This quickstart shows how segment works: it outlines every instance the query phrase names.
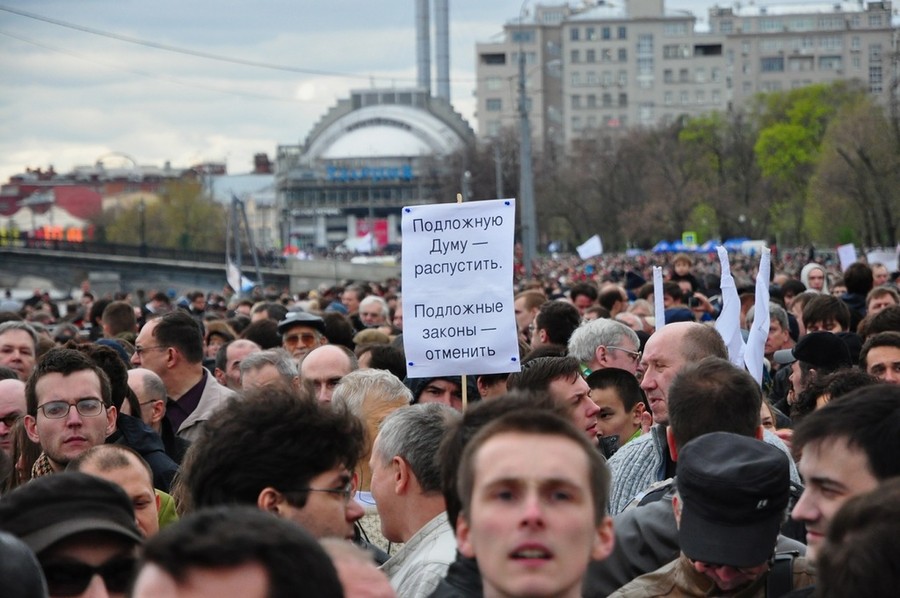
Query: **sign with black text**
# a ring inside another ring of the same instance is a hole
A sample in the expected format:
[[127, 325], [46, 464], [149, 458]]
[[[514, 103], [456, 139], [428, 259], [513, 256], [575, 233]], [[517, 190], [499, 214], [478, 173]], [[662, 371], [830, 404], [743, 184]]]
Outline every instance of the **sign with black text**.
[[515, 199], [504, 199], [474, 202], [403, 207], [402, 216], [403, 247], [402, 256], [403, 337], [408, 376], [412, 378], [467, 374], [471, 375], [519, 371], [520, 366], [513, 300], [513, 250], [515, 215]]

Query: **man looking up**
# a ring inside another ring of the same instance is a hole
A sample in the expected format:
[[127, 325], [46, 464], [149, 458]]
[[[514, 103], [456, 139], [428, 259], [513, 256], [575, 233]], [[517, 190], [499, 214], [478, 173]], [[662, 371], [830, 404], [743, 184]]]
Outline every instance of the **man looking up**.
[[37, 334], [31, 326], [22, 321], [9, 321], [0, 324], [0, 365], [5, 366], [16, 372], [20, 380], [24, 382], [28, 378], [35, 366], [37, 340]]
[[465, 447], [459, 472], [458, 490], [463, 507], [457, 525], [457, 537], [460, 554], [477, 560], [481, 572], [484, 597], [576, 598], [581, 596], [582, 580], [590, 560], [606, 558], [612, 548], [612, 522], [606, 515], [606, 493], [609, 475], [596, 448], [565, 419], [546, 411], [526, 409], [508, 414], [485, 426]]
[[142, 328], [136, 340], [134, 354], [131, 360], [134, 366], [150, 369], [162, 379], [166, 387], [168, 398], [165, 421], [177, 436], [192, 441], [198, 436], [204, 424], [232, 393], [217, 382], [213, 376], [203, 367], [203, 338], [200, 324], [184, 310], [177, 310], [148, 321]]
[[371, 489], [380, 516], [383, 535], [389, 542], [405, 543], [382, 567], [399, 597], [428, 597], [444, 576], [455, 555], [455, 540], [446, 515], [446, 507], [441, 490], [440, 464], [435, 457], [448, 427], [460, 417], [458, 412], [447, 406], [438, 404], [424, 404], [400, 408], [389, 415], [383, 422], [373, 447], [370, 465], [372, 474]]
[[116, 429], [116, 408], [112, 405], [111, 388], [107, 375], [86, 356], [75, 350], [56, 348], [45, 354], [26, 384], [27, 413], [24, 423], [28, 436], [32, 441], [41, 445], [42, 452], [32, 468], [32, 477], [62, 472], [70, 461], [91, 447], [102, 444]]

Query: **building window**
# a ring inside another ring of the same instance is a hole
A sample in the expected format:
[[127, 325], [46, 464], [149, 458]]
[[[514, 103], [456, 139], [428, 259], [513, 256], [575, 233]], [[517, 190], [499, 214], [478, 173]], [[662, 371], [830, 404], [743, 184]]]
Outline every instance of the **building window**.
[[612, 85], [612, 81], [613, 79], [611, 71], [604, 71], [601, 76], [601, 82], [604, 87], [608, 87], [608, 86]]
[[486, 89], [490, 91], [496, 91], [502, 88], [503, 82], [501, 77], [491, 76], [487, 77], [485, 81]]
[[582, 120], [580, 116], [574, 116], [571, 120], [573, 130], [580, 130], [582, 127]]
[[596, 72], [592, 71], [588, 71], [586, 75], [586, 84], [589, 86], [595, 86], [598, 84], [598, 80]]
[[700, 67], [695, 69], [695, 81], [699, 83], [706, 83], [706, 68]]
[[618, 73], [618, 84], [623, 87], [627, 85], [627, 71], [621, 69]]
[[618, 61], [621, 62], [627, 62], [627, 49], [625, 48], [619, 48], [617, 52]]
[[490, 112], [495, 112], [502, 111], [502, 99], [486, 99], [486, 110]]
[[597, 99], [595, 94], [589, 94], [586, 98], [587, 109], [588, 108], [592, 109], [597, 107]]
[[570, 29], [570, 41], [578, 41], [580, 36], [579, 35], [580, 31], [578, 27], [574, 27]]
[[882, 60], [882, 49], [881, 44], [872, 44], [869, 48], [869, 62], [872, 64], [880, 64]]
[[746, 95], [752, 93], [752, 82], [746, 81], [745, 80], [742, 84], [742, 93]]
[[674, 83], [675, 81], [674, 75], [672, 69], [665, 69], [663, 73], [664, 77], [664, 83]]
[[719, 67], [713, 67], [711, 70], [711, 80], [714, 82], [720, 82], [722, 77], [721, 68]]
[[580, 62], [580, 51], [578, 50], [571, 50], [570, 55], [570, 63], [572, 64], [576, 64]]
[[601, 61], [604, 62], [611, 62], [612, 60], [612, 53], [611, 49], [607, 48], [603, 48], [602, 50], [601, 48]]
[[687, 23], [683, 22], [668, 22], [664, 24], [664, 34], [668, 36], [674, 36], [685, 35], [687, 32]]
[[857, 55], [852, 57], [852, 67], [855, 69], [860, 69], [861, 67], [861, 58]]
[[622, 40], [627, 39], [627, 31], [625, 26], [619, 26], [617, 31], [618, 35], [618, 39]]
[[601, 36], [603, 40], [607, 40], [611, 39], [611, 28], [606, 26], [601, 28]]
[[654, 106], [650, 103], [644, 103], [639, 106], [638, 114], [639, 124], [643, 126], [650, 126], [654, 124]]
[[579, 72], [572, 72], [571, 75], [570, 79], [571, 85], [576, 87], [581, 85], [581, 76]]
[[869, 15], [868, 21], [870, 27], [881, 27], [883, 23], [882, 15]]
[[689, 104], [689, 92], [683, 89], [680, 93], [680, 102], [683, 106]]
[[695, 93], [695, 99], [697, 104], [704, 104], [705, 102], [705, 92], [702, 90], [697, 90]]
[[842, 56], [820, 56], [818, 68], [825, 71], [834, 70], [840, 70], [842, 67]]
[[860, 40], [860, 36], [853, 36], [851, 39], [851, 49], [854, 50], [859, 50], [861, 46]]
[[712, 103], [717, 105], [721, 103], [721, 92], [718, 90], [712, 90], [711, 95], [711, 99]]
[[784, 72], [784, 57], [770, 57], [761, 59], [761, 72]]
[[881, 93], [883, 90], [883, 81], [882, 66], [869, 66], [869, 89], [870, 93]]
[[595, 63], [596, 61], [596, 50], [592, 49], [588, 49], [587, 51], [586, 49], [586, 62], [589, 63]]
[[527, 29], [525, 30], [519, 30], [513, 31], [511, 37], [511, 41], [515, 43], [533, 43], [535, 38], [534, 30]]
[[627, 93], [619, 93], [618, 98], [619, 106], [622, 107], [627, 107], [628, 102], [628, 98]]
[[729, 20], [724, 20], [719, 23], [719, 29], [720, 33], [725, 34], [729, 34], [733, 32], [733, 22]]
[[602, 103], [603, 107], [611, 107], [612, 105], [612, 94], [608, 93], [604, 93], [602, 96]]
[[679, 82], [683, 83], [687, 83], [690, 81], [689, 76], [689, 71], [687, 68], [683, 68], [679, 70]]
[[751, 42], [747, 40], [743, 40], [741, 44], [741, 48], [742, 54], [746, 55], [750, 53], [751, 49]]
[[667, 90], [664, 94], [664, 101], [665, 105], [671, 105], [673, 102], [673, 92]]
[[591, 41], [593, 41], [597, 39], [596, 35], [596, 31], [594, 27], [587, 27], [585, 30], [585, 39]]
[[500, 134], [501, 128], [501, 122], [498, 120], [492, 120], [487, 122], [487, 127], [486, 125], [487, 132], [488, 137], [495, 137]]
[[575, 109], [579, 109], [582, 107], [581, 104], [581, 96], [579, 95], [572, 95], [571, 98], [571, 108]]

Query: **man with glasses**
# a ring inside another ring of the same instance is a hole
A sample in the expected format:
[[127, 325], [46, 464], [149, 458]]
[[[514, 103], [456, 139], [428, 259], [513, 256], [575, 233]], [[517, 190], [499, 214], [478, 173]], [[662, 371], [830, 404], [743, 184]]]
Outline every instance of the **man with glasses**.
[[0, 502], [0, 529], [18, 537], [35, 553], [43, 571], [51, 598], [66, 597], [124, 596], [132, 580], [137, 550], [143, 539], [136, 525], [131, 501], [122, 489], [111, 482], [78, 472], [66, 472], [32, 481], [7, 495]]
[[232, 399], [207, 422], [206, 433], [193, 444], [191, 457], [183, 466], [182, 474], [189, 503], [196, 509], [209, 506], [241, 504], [253, 505], [276, 516], [296, 522], [317, 538], [334, 537], [351, 539], [355, 537], [354, 523], [364, 514], [363, 507], [352, 499], [355, 489], [354, 469], [364, 450], [363, 424], [349, 412], [319, 405], [308, 393], [295, 391], [279, 386], [265, 386], [245, 393], [241, 399]]
[[206, 420], [234, 393], [218, 383], [213, 375], [203, 367], [203, 337], [201, 324], [183, 310], [177, 310], [148, 321], [142, 328], [135, 342], [135, 351], [131, 361], [134, 366], [149, 369], [158, 375], [164, 382], [168, 398], [163, 426], [168, 425], [177, 436], [192, 441], [198, 436]]
[[324, 336], [325, 330], [325, 322], [321, 317], [305, 312], [290, 312], [278, 325], [278, 331], [282, 338], [282, 348], [289, 352], [298, 364], [299, 366], [307, 354], [316, 348], [327, 344], [329, 340]]
[[25, 384], [17, 379], [0, 380], [0, 450], [10, 455], [12, 454], [13, 439], [10, 434], [12, 426], [26, 413]]
[[587, 376], [597, 370], [607, 368], [619, 368], [635, 375], [641, 355], [639, 351], [640, 342], [634, 330], [615, 320], [602, 318], [584, 323], [575, 330], [568, 342], [569, 354], [577, 358], [581, 363], [582, 375]]
[[381, 521], [382, 532], [387, 541], [405, 544], [382, 567], [399, 597], [424, 598], [430, 595], [444, 577], [456, 554], [456, 542], [447, 517], [445, 500], [441, 490], [440, 462], [435, 457], [446, 432], [461, 417], [456, 409], [440, 404], [425, 404], [404, 407], [392, 412], [383, 422], [373, 447], [369, 465], [372, 473], [371, 490]]
[[38, 364], [26, 385], [27, 414], [24, 423], [29, 438], [41, 446], [42, 452], [33, 467], [32, 477], [61, 472], [71, 460], [90, 448], [104, 443], [106, 438], [115, 431], [117, 410], [112, 403], [110, 382], [106, 374], [85, 355], [75, 350], [56, 348], [47, 352]]

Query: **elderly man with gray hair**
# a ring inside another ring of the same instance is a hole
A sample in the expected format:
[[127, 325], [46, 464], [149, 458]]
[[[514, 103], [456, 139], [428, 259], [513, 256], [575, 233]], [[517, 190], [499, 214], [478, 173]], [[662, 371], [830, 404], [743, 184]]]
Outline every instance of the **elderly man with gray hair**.
[[614, 320], [602, 318], [581, 324], [570, 337], [568, 345], [569, 354], [577, 358], [581, 364], [582, 373], [585, 377], [596, 370], [613, 367], [623, 369], [635, 375], [640, 357], [640, 342], [635, 331], [624, 324]]
[[276, 385], [288, 389], [297, 390], [300, 386], [300, 380], [299, 371], [296, 363], [288, 352], [283, 349], [271, 349], [250, 354], [241, 361], [240, 366], [242, 390], [247, 390]]
[[446, 507], [441, 484], [441, 470], [437, 455], [440, 444], [447, 431], [461, 416], [452, 408], [438, 404], [420, 404], [399, 409], [385, 419], [375, 443], [370, 460], [372, 475], [372, 490], [381, 519], [382, 532], [389, 541], [406, 543], [382, 567], [398, 595], [407, 598], [424, 598], [431, 594], [445, 575], [456, 554], [456, 541], [446, 515]]

